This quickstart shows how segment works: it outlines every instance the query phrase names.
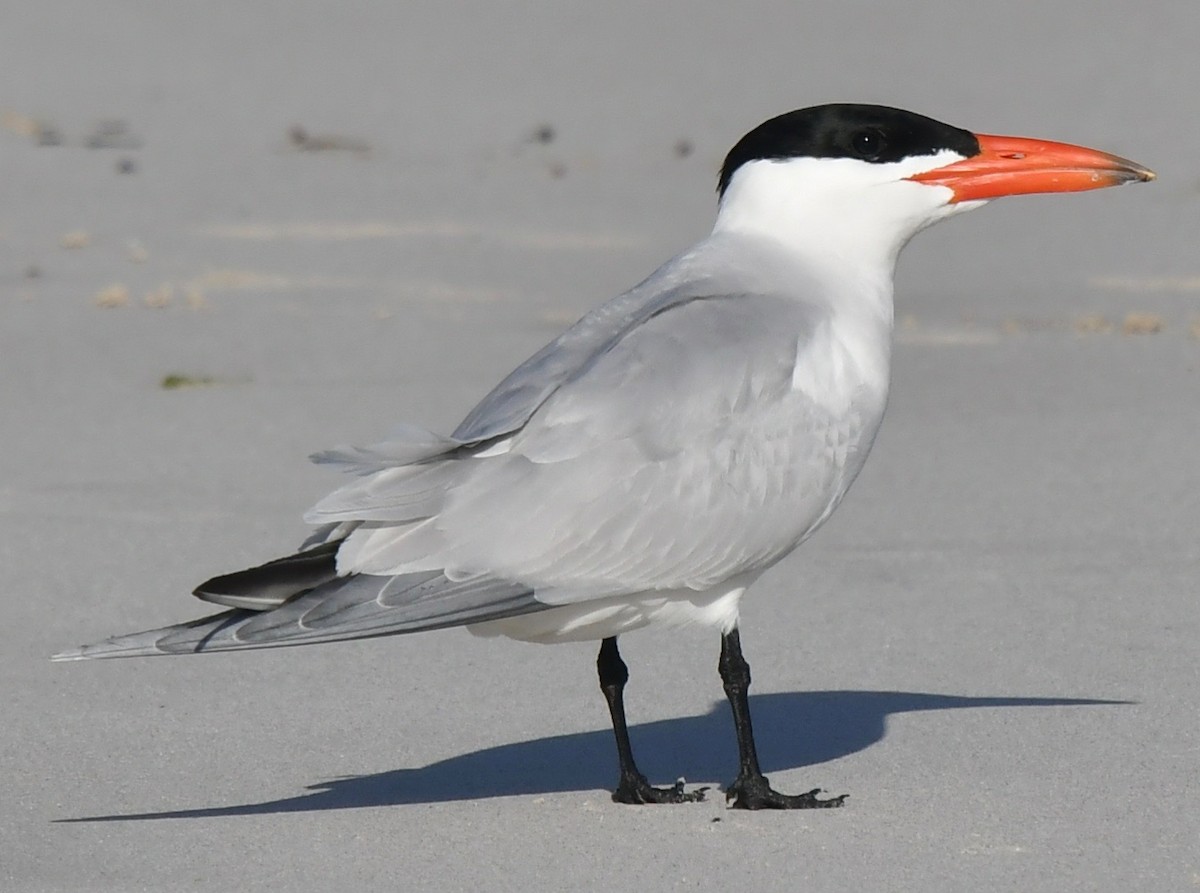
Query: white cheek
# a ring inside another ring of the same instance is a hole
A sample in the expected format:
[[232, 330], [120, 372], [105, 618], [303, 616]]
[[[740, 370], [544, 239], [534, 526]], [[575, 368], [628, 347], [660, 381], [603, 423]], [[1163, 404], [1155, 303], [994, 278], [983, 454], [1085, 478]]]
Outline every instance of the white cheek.
[[817, 267], [842, 258], [851, 260], [859, 273], [880, 278], [890, 277], [898, 253], [914, 234], [947, 216], [977, 207], [981, 202], [953, 203], [953, 193], [948, 187], [915, 182], [909, 177], [963, 160], [961, 153], [943, 150], [934, 154], [878, 164], [850, 158], [792, 158], [785, 160], [756, 160], [745, 163], [733, 176], [722, 198], [714, 231], [753, 232], [768, 235]]

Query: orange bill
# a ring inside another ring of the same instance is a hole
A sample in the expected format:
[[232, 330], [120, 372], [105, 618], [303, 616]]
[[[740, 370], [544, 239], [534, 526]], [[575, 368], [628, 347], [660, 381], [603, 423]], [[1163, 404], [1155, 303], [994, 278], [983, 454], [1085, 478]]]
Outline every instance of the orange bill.
[[1070, 144], [1009, 136], [977, 135], [981, 150], [976, 156], [909, 177], [912, 181], [949, 187], [954, 192], [953, 202], [981, 200], [1020, 194], [1084, 191], [1118, 185], [1128, 182], [1154, 180], [1155, 174], [1140, 164], [1117, 156]]

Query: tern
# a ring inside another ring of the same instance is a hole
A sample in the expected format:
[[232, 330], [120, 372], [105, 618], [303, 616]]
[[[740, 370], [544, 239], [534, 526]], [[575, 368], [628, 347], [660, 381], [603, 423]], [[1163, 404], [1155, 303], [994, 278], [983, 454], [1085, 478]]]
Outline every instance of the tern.
[[54, 656], [60, 660], [184, 654], [307, 644], [465, 626], [474, 634], [543, 643], [599, 639], [598, 676], [612, 719], [619, 764], [615, 802], [680, 803], [704, 799], [704, 790], [652, 786], [635, 764], [626, 724], [623, 693], [629, 674], [617, 648], [618, 635], [651, 625], [703, 624], [720, 631], [719, 674], [732, 709], [740, 768], [725, 797], [732, 808], [829, 808], [846, 798], [774, 791], [758, 765], [748, 701], [750, 674], [738, 631], [739, 603], [753, 581], [806, 540], [834, 511], [863, 466], [883, 417], [889, 390], [894, 271], [901, 248], [924, 227], [1000, 196], [1088, 190], [1155, 178], [1149, 169], [1120, 157], [1064, 143], [972, 133], [908, 111], [864, 104], [831, 104], [784, 113], [747, 132], [728, 154], [718, 176], [718, 212], [712, 234], [671, 260], [639, 284], [589, 313], [510, 373], [447, 437], [407, 425], [373, 447], [341, 447], [312, 456], [354, 475], [304, 516], [317, 529], [294, 554], [202, 583], [193, 594], [229, 610], [186, 623], [114, 638]]

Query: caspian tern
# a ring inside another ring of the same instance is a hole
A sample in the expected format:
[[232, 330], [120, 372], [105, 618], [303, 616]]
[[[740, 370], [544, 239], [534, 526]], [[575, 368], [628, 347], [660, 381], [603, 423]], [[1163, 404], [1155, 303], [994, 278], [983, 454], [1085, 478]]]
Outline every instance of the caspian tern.
[[504, 379], [448, 437], [408, 426], [374, 447], [337, 449], [314, 456], [355, 475], [305, 515], [318, 528], [296, 554], [202, 583], [194, 595], [230, 610], [191, 622], [111, 639], [55, 656], [62, 660], [206, 652], [305, 644], [463, 626], [477, 634], [537, 642], [601, 640], [597, 671], [613, 720], [621, 773], [613, 799], [627, 804], [702, 800], [705, 791], [652, 787], [634, 764], [622, 699], [628, 671], [617, 650], [617, 636], [645, 626], [696, 623], [716, 627], [722, 636], [719, 671], [733, 714], [740, 752], [740, 771], [725, 795], [738, 808], [839, 807], [845, 798], [780, 794], [771, 788], [757, 761], [747, 697], [750, 676], [738, 635], [739, 601], [758, 576], [805, 541], [834, 511], [861, 469], [882, 421], [889, 388], [894, 269], [901, 249], [921, 228], [1007, 194], [1081, 191], [1154, 178], [1148, 168], [1113, 155], [1060, 143], [976, 134], [900, 109], [839, 103], [790, 112], [751, 129], [730, 151], [719, 174], [719, 210], [712, 234], [662, 266], [645, 281], [586, 315]]

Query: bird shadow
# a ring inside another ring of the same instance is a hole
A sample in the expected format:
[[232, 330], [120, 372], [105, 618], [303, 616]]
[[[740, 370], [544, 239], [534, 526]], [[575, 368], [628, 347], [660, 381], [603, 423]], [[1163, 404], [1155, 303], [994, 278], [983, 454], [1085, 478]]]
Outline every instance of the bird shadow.
[[[608, 790], [616, 780], [615, 753], [611, 730], [603, 729], [509, 743], [451, 757], [424, 766], [334, 779], [309, 786], [306, 794], [263, 802], [169, 811], [59, 819], [64, 823], [224, 817], [363, 808], [589, 790]], [[899, 713], [970, 708], [1050, 707], [1129, 704], [1134, 702], [1090, 699], [1031, 697], [972, 697], [924, 693], [877, 691], [823, 691], [762, 694], [751, 697], [760, 760], [766, 773], [804, 767], [853, 754], [883, 739], [888, 716]], [[728, 708], [720, 701], [704, 714], [634, 725], [629, 731], [641, 768], [654, 782], [670, 782], [684, 767], [693, 779], [723, 779], [737, 768]]]

